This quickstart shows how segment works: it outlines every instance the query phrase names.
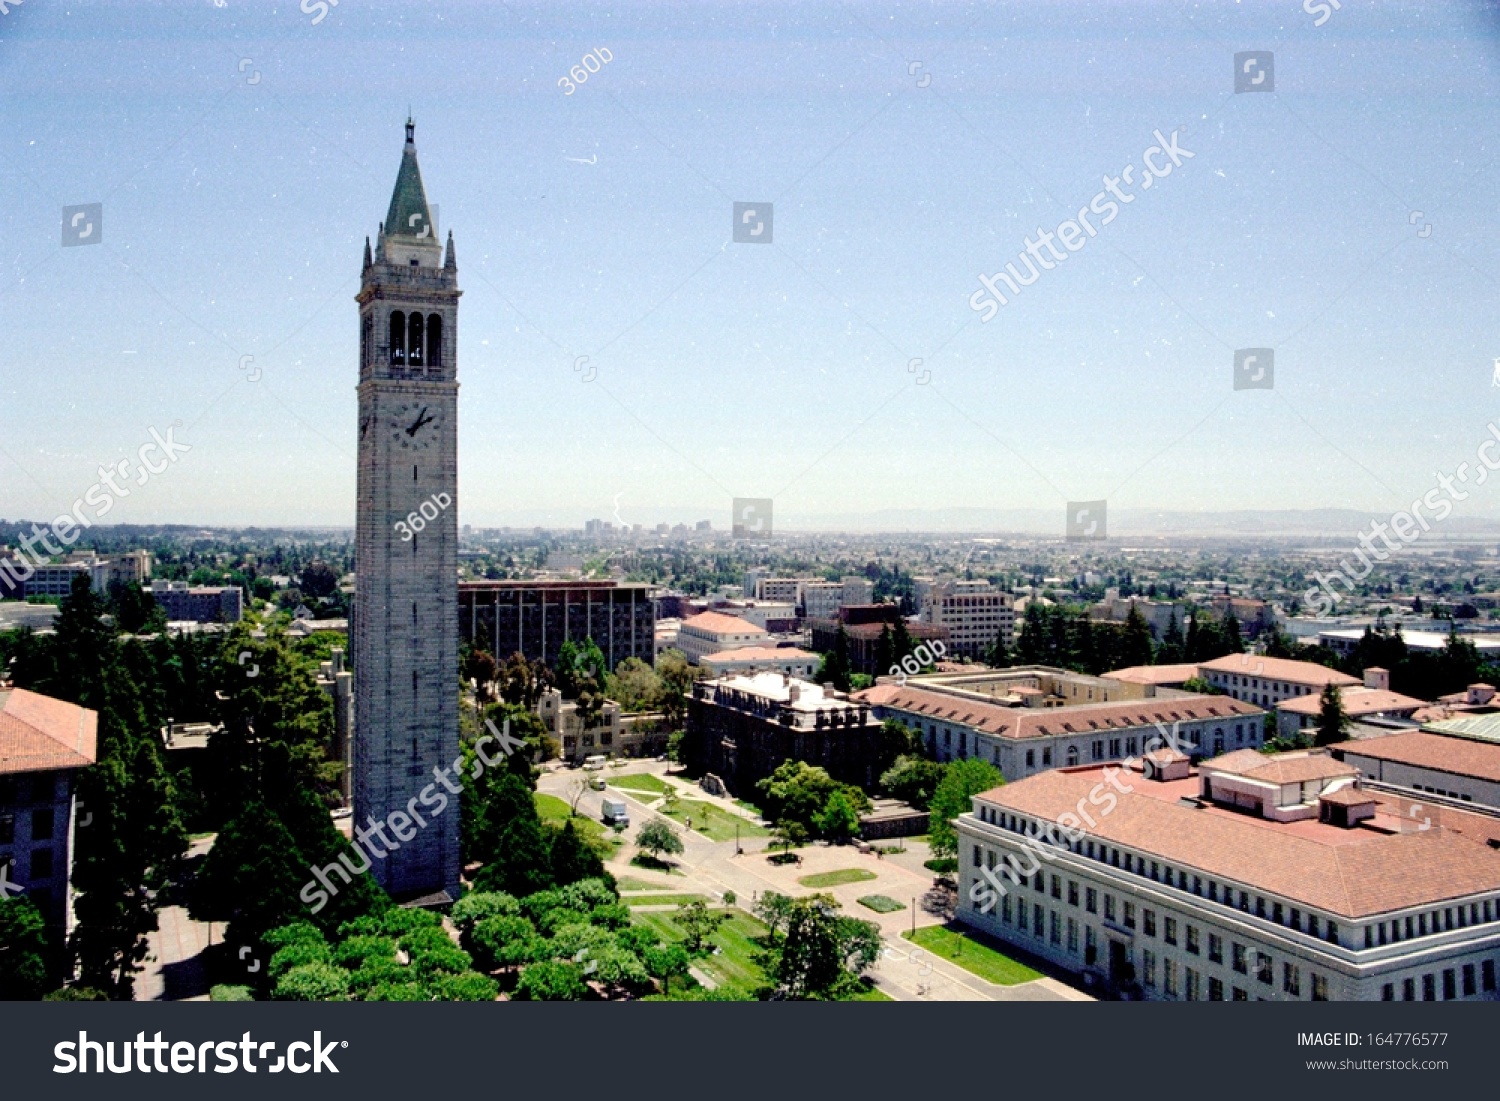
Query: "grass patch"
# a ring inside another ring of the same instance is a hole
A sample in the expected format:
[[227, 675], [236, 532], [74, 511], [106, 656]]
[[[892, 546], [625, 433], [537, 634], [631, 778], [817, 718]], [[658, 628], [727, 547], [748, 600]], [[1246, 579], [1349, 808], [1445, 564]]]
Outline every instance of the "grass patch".
[[653, 891], [662, 890], [661, 883], [652, 882], [633, 877], [628, 876], [617, 879], [617, 889], [622, 892], [639, 891]]
[[562, 799], [548, 794], [536, 793], [533, 798], [540, 818], [546, 824], [560, 828], [571, 819], [574, 829], [585, 843], [603, 858], [607, 859], [622, 842], [599, 821], [581, 815], [573, 817], [568, 803]]
[[630, 864], [640, 868], [668, 875], [685, 875], [675, 864], [643, 852], [631, 857]]
[[621, 901], [629, 907], [657, 906], [666, 905], [682, 905], [697, 901], [701, 901], [706, 903], [710, 901], [706, 896], [697, 894], [647, 894], [622, 896]]
[[906, 908], [903, 903], [884, 895], [869, 895], [858, 898], [858, 903], [880, 914], [892, 913]]
[[757, 825], [716, 805], [698, 801], [678, 799], [655, 809], [660, 813], [686, 826], [690, 818], [692, 829], [713, 841], [734, 840], [737, 826], [740, 839], [768, 836], [768, 831]]
[[1013, 985], [1041, 978], [1042, 974], [968, 935], [963, 934], [948, 926], [929, 926], [902, 933], [903, 937], [985, 980], [1000, 985]]
[[[693, 964], [723, 986], [731, 986], [750, 994], [768, 982], [767, 978], [753, 960], [760, 947], [758, 940], [768, 934], [766, 926], [742, 910], [729, 908], [730, 919], [717, 930], [711, 939], [721, 950], [720, 954], [696, 958]], [[632, 917], [633, 923], [653, 929], [663, 940], [682, 941], [687, 934], [676, 921], [673, 911], [636, 912]]]
[[798, 877], [798, 883], [808, 888], [824, 888], [877, 879], [876, 874], [864, 869], [850, 868]]
[[607, 781], [610, 786], [633, 792], [642, 792], [663, 795], [673, 790], [673, 787], [654, 775], [646, 773], [629, 773], [609, 777]]
[[858, 1002], [892, 1002], [896, 1000], [878, 988], [867, 976], [860, 980], [861, 990], [844, 1000]]

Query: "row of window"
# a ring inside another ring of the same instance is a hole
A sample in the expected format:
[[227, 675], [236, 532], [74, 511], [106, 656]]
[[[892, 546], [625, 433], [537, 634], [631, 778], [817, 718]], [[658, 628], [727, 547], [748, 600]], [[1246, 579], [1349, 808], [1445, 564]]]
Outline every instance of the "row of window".
[[1416, 790], [1445, 796], [1449, 798], [1461, 801], [1472, 802], [1473, 800], [1472, 795], [1436, 788], [1428, 785], [1414, 784], [1410, 786]]
[[55, 870], [55, 857], [54, 850], [50, 848], [36, 848], [29, 851], [29, 870], [24, 874], [17, 868], [15, 856], [7, 854], [0, 854], [0, 868], [6, 869], [6, 878], [11, 884], [22, 885], [27, 884], [38, 885], [52, 878]]
[[[1160, 960], [1160, 992], [1163, 997], [1193, 1001], [1205, 1000], [1205, 976], [1193, 967], [1179, 964], [1174, 958]], [[1303, 987], [1301, 965], [1285, 962], [1282, 974], [1282, 992], [1293, 998], [1301, 998]], [[1151, 949], [1142, 949], [1141, 986], [1153, 991], [1158, 989], [1158, 958]], [[1309, 970], [1309, 988], [1311, 1001], [1328, 1001], [1328, 985], [1326, 976]], [[1226, 1001], [1224, 979], [1208, 974], [1206, 984], [1206, 1001]], [[1270, 958], [1259, 952], [1257, 978], [1268, 984], [1273, 983], [1274, 973]], [[1244, 987], [1231, 984], [1228, 1001], [1249, 1001], [1249, 991]]]
[[[1339, 925], [1310, 912], [1247, 892], [1157, 860], [1152, 860], [1091, 839], [1065, 843], [1069, 851], [1110, 866], [1239, 910], [1282, 926], [1339, 944]], [[1035, 837], [1044, 835], [1042, 824], [1008, 813], [981, 806], [981, 820], [1016, 833]], [[1491, 901], [1483, 904], [1484, 921], [1494, 920]], [[974, 864], [980, 864], [980, 846], [974, 845]], [[995, 853], [988, 852], [989, 867], [995, 867]], [[1055, 829], [1052, 835], [1065, 842], [1063, 834]]]
[[[443, 324], [441, 316], [436, 313], [425, 316], [416, 310], [409, 314], [396, 309], [389, 314], [388, 363], [401, 368], [430, 366], [437, 369], [442, 363]], [[370, 363], [371, 357], [372, 321], [367, 316], [361, 329], [361, 354], [363, 362]]]
[[0, 779], [0, 807], [12, 806], [22, 802], [51, 803], [56, 799], [56, 773], [46, 772], [23, 776], [13, 776]]
[[[1458, 997], [1459, 982], [1461, 977], [1463, 996], [1467, 997], [1476, 995], [1476, 969], [1473, 963], [1462, 965], [1461, 969], [1447, 968], [1441, 972], [1442, 990], [1442, 1000], [1452, 1000]], [[1401, 997], [1397, 1000], [1395, 983], [1385, 983], [1382, 988], [1382, 1001], [1417, 1001], [1417, 976], [1410, 976], [1401, 981]], [[1492, 959], [1482, 960], [1479, 969], [1479, 984], [1485, 992], [1493, 992], [1496, 988], [1495, 964]], [[1438, 977], [1436, 973], [1426, 973], [1420, 976], [1423, 1001], [1437, 1001], [1437, 987]]]

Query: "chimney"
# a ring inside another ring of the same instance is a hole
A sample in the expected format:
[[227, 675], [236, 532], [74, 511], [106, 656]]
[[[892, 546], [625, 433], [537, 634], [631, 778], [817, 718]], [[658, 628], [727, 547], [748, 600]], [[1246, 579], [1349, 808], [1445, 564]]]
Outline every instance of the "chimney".
[[1379, 667], [1369, 667], [1364, 670], [1363, 679], [1365, 688], [1385, 691], [1389, 691], [1390, 685], [1390, 675], [1387, 669]]
[[1481, 705], [1489, 703], [1495, 695], [1495, 688], [1485, 683], [1477, 683], [1467, 687], [1467, 703], [1474, 705]]
[[800, 699], [801, 689], [799, 684], [791, 684], [789, 687], [789, 703], [797, 703]]

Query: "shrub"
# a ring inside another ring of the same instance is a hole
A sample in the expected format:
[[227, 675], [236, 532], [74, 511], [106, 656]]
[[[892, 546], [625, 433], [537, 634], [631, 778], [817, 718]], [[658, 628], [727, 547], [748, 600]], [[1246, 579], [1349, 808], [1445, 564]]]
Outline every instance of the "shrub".
[[331, 961], [351, 971], [359, 969], [371, 960], [386, 959], [395, 961], [396, 945], [390, 938], [372, 935], [357, 935], [349, 938], [334, 948]]
[[249, 986], [219, 984], [212, 987], [210, 993], [210, 1000], [217, 1002], [246, 1002], [255, 1001]]
[[43, 996], [42, 1000], [54, 1002], [61, 1001], [105, 1001], [109, 1000], [105, 993], [94, 988], [77, 986], [65, 986]]
[[431, 992], [439, 999], [444, 1001], [493, 1002], [498, 995], [498, 984], [492, 979], [471, 970], [457, 974], [441, 974], [434, 976], [429, 985]]
[[860, 904], [878, 913], [890, 913], [905, 909], [905, 904], [884, 895], [867, 895], [856, 899]]
[[349, 976], [347, 972], [328, 963], [310, 963], [288, 970], [278, 981], [273, 992], [273, 997], [278, 1000], [309, 1001], [347, 1001]]
[[278, 949], [299, 943], [308, 943], [327, 944], [324, 935], [318, 927], [308, 922], [295, 922], [272, 929], [261, 938], [265, 947], [274, 953]]
[[404, 933], [399, 940], [399, 946], [408, 953], [414, 955], [419, 952], [453, 946], [452, 940], [441, 928], [429, 927], [419, 927]]
[[587, 992], [587, 988], [581, 976], [580, 969], [572, 965], [553, 961], [545, 961], [530, 965], [523, 971], [513, 996], [514, 1000], [535, 1000], [552, 1001], [581, 1000]]
[[391, 982], [378, 984], [367, 991], [363, 1000], [367, 1002], [419, 1002], [432, 1000], [424, 987], [416, 982]]
[[385, 983], [397, 983], [405, 981], [411, 975], [411, 971], [394, 960], [370, 959], [348, 977], [348, 983], [351, 993], [360, 996], [371, 989]]
[[268, 966], [268, 975], [275, 980], [295, 968], [310, 964], [330, 962], [330, 953], [327, 945], [321, 941], [316, 942], [306, 941], [297, 941], [278, 949], [272, 957]]
[[455, 904], [450, 915], [455, 924], [470, 927], [489, 917], [514, 915], [520, 913], [520, 903], [512, 896], [503, 892], [477, 892], [466, 895]]
[[411, 954], [411, 969], [425, 976], [438, 972], [461, 973], [472, 969], [473, 961], [470, 955], [450, 943], [443, 946], [426, 947]]

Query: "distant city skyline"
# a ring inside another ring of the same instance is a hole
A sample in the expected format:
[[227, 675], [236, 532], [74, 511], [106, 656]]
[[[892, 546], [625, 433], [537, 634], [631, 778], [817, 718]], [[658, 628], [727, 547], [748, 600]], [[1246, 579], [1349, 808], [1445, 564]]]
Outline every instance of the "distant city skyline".
[[[1500, 23], [1486, 4], [1345, 4], [1324, 21], [1290, 0], [1219, 7], [961, 4], [911, 11], [877, 5], [581, 6], [343, 4], [323, 16], [230, 0], [225, 6], [23, 5], [0, 16], [0, 83], [10, 107], [0, 167], [11, 200], [0, 214], [0, 398], [9, 414], [0, 448], [0, 518], [59, 516], [144, 439], [173, 425], [192, 453], [118, 500], [106, 523], [348, 526], [354, 511], [356, 309], [360, 256], [394, 182], [408, 106], [442, 236], [453, 229], [465, 298], [459, 341], [459, 523], [488, 526], [707, 519], [727, 531], [732, 496], [772, 498], [778, 529], [796, 530], [806, 518], [976, 511], [1051, 514], [1061, 537], [1067, 501], [1107, 500], [1112, 519], [1137, 513], [1339, 508], [1389, 515], [1475, 454], [1496, 398], [1500, 212], [1488, 196], [1497, 154], [1481, 138], [1500, 121]], [[1190, 154], [1085, 237], [1063, 227], [1168, 135]], [[1027, 253], [1051, 262], [987, 321], [970, 296]], [[1273, 53], [1271, 94], [1235, 94], [1235, 53]], [[769, 249], [735, 242], [734, 204], [773, 205]], [[1500, 483], [1474, 490], [1448, 524], [1500, 515]], [[1274, 390], [1257, 389], [1241, 355], [1274, 351]], [[568, 95], [558, 81], [599, 50], [610, 56]], [[1080, 248], [1028, 250], [1046, 232]]]

